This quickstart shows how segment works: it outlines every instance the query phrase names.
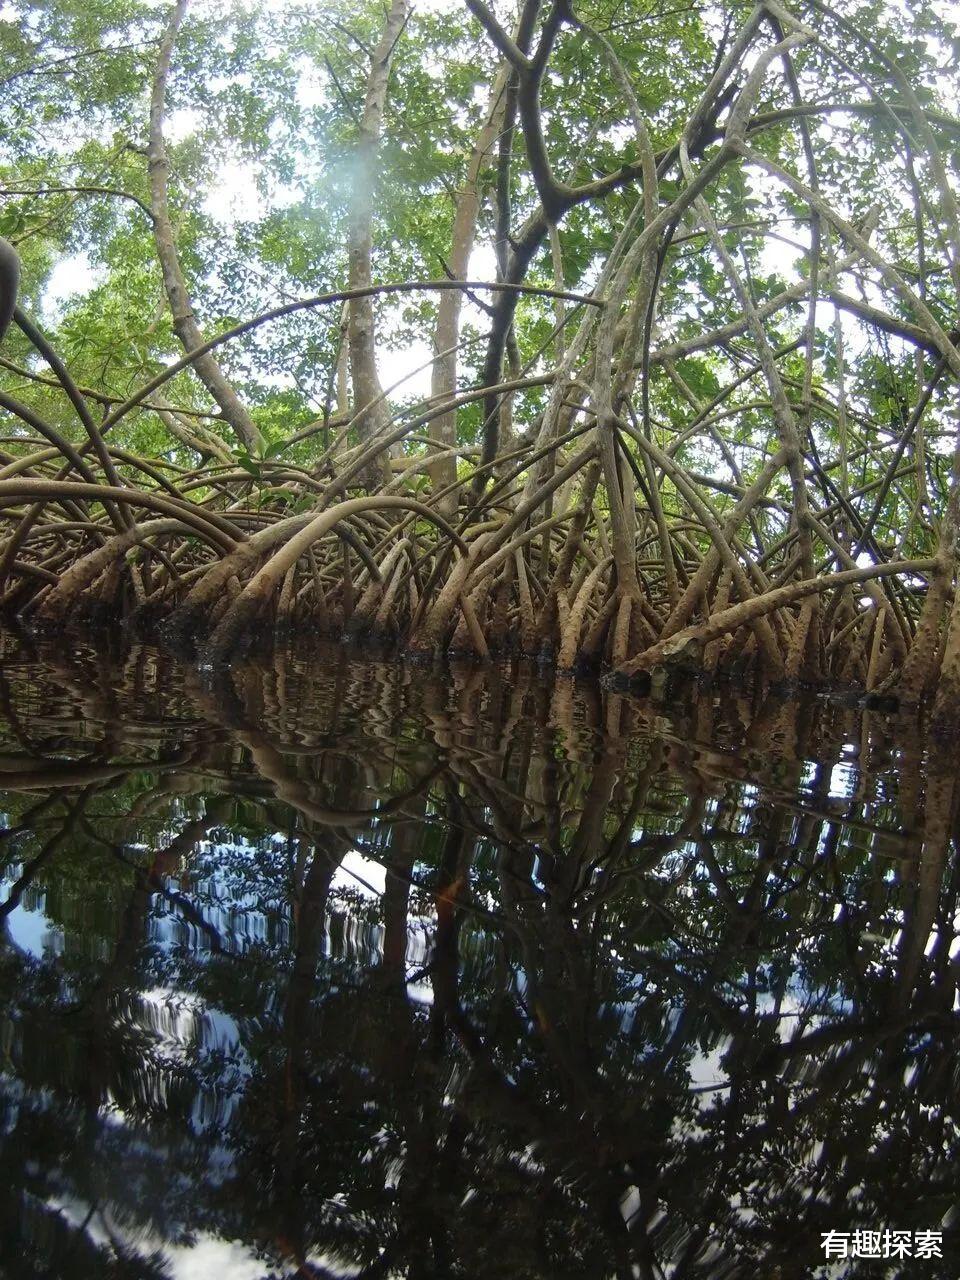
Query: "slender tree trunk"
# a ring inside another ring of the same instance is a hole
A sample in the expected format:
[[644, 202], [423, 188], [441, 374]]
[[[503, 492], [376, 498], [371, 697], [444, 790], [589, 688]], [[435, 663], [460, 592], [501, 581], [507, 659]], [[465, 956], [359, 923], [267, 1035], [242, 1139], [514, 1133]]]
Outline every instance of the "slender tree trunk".
[[0, 339], [1, 341], [11, 321], [16, 305], [20, 276], [20, 262], [17, 253], [7, 241], [0, 236]]
[[[349, 289], [363, 289], [372, 285], [372, 230], [377, 156], [382, 129], [382, 120], [393, 53], [409, 13], [409, 0], [392, 0], [371, 64], [357, 142], [353, 156], [353, 178], [349, 207]], [[349, 306], [348, 344], [354, 415], [360, 414], [356, 424], [361, 441], [367, 442], [385, 430], [388, 418], [376, 362], [376, 328], [373, 300], [368, 297], [352, 300]], [[388, 466], [388, 457], [383, 453], [373, 469], [381, 471]]]
[[936, 571], [930, 583], [914, 642], [905, 664], [902, 681], [902, 695], [906, 701], [917, 701], [936, 684], [934, 723], [941, 731], [952, 726], [954, 734], [960, 701], [960, 593], [956, 593], [949, 612], [945, 647], [938, 675], [935, 671], [939, 652], [939, 633], [944, 612], [955, 586], [958, 527], [960, 511], [960, 435], [955, 442], [950, 491], [939, 533]]
[[[508, 71], [504, 63], [498, 72], [491, 89], [484, 123], [470, 156], [463, 187], [457, 195], [448, 268], [453, 279], [465, 279], [474, 245], [482, 194], [481, 174], [489, 158], [503, 119]], [[434, 338], [435, 358], [432, 373], [432, 396], [437, 403], [454, 398], [457, 384], [457, 345], [459, 337], [459, 322], [463, 296], [459, 289], [440, 293]], [[429, 429], [430, 437], [440, 448], [453, 449], [457, 443], [456, 412], [452, 410], [432, 421]], [[429, 472], [434, 493], [451, 485], [456, 481], [456, 457], [452, 452], [429, 464]], [[450, 518], [457, 510], [457, 494], [453, 491], [437, 506], [440, 513]]]
[[[154, 237], [161, 266], [164, 286], [171, 309], [174, 329], [186, 352], [202, 346], [205, 340], [197, 322], [180, 262], [168, 205], [168, 182], [169, 166], [163, 135], [166, 91], [174, 45], [186, 12], [187, 0], [177, 0], [162, 41], [151, 97], [148, 165]], [[196, 373], [217, 404], [237, 438], [250, 454], [262, 452], [263, 440], [249, 413], [213, 355], [208, 353], [193, 361]]]

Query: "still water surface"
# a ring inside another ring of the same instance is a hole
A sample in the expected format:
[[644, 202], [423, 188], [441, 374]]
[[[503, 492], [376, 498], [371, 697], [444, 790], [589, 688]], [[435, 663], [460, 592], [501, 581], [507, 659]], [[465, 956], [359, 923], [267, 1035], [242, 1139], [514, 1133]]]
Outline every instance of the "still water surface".
[[[66, 644], [37, 651], [7, 637], [0, 651], [0, 1267], [6, 1277], [251, 1280], [333, 1277], [482, 1277], [487, 1280], [958, 1275], [958, 880], [954, 752], [925, 750], [910, 720], [821, 702], [796, 705], [692, 690], [663, 705], [545, 681], [516, 668], [443, 672], [356, 660], [333, 648], [213, 677], [146, 647], [115, 656]], [[909, 1243], [910, 1257], [825, 1259], [820, 1235], [833, 1229], [872, 1252], [868, 1229]], [[942, 1258], [917, 1256], [922, 1232], [942, 1232]]]

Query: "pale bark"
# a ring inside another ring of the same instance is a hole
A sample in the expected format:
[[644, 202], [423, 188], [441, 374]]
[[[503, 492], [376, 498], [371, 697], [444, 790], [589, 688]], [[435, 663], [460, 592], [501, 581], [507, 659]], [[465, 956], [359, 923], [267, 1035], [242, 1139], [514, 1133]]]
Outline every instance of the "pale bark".
[[[376, 166], [387, 89], [393, 54], [409, 12], [409, 0], [392, 0], [371, 64], [357, 141], [352, 158], [352, 176], [348, 219], [349, 289], [362, 289], [372, 286], [372, 232]], [[348, 336], [349, 361], [357, 432], [362, 442], [366, 442], [382, 433], [389, 421], [389, 411], [384, 398], [376, 361], [376, 329], [373, 298], [354, 298], [349, 305]], [[387, 458], [381, 457], [385, 480]], [[370, 412], [359, 412], [370, 404]]]
[[936, 566], [932, 558], [859, 567], [832, 575], [792, 582], [786, 586], [772, 590], [761, 596], [755, 596], [711, 615], [705, 623], [687, 628], [673, 636], [662, 640], [620, 666], [618, 675], [629, 676], [651, 668], [689, 650], [701, 651], [709, 643], [745, 625], [749, 625], [779, 609], [787, 607], [811, 595], [854, 583], [866, 583], [875, 578], [928, 572]]
[[[162, 272], [164, 286], [171, 310], [174, 330], [187, 353], [204, 345], [205, 339], [198, 325], [181, 265], [169, 209], [168, 194], [169, 165], [163, 136], [166, 90], [174, 45], [186, 12], [187, 0], [177, 0], [162, 42], [151, 97], [148, 165], [154, 237]], [[247, 451], [252, 454], [262, 452], [263, 440], [241, 399], [212, 354], [207, 353], [194, 359], [193, 365], [199, 378], [218, 405], [224, 418]]]
[[[504, 65], [498, 72], [491, 89], [484, 122], [469, 159], [463, 186], [457, 196], [451, 240], [450, 256], [447, 265], [453, 279], [466, 279], [470, 258], [474, 245], [482, 195], [481, 175], [499, 131], [503, 115], [508, 68]], [[463, 294], [457, 289], [440, 295], [434, 338], [435, 359], [433, 364], [431, 393], [435, 404], [454, 398], [457, 386], [457, 350]], [[456, 456], [453, 451], [457, 445], [456, 412], [452, 410], [433, 420], [428, 432], [439, 448], [449, 451], [429, 465], [432, 489], [436, 493], [456, 482]], [[457, 509], [457, 494], [452, 490], [437, 507], [440, 513], [450, 517]]]

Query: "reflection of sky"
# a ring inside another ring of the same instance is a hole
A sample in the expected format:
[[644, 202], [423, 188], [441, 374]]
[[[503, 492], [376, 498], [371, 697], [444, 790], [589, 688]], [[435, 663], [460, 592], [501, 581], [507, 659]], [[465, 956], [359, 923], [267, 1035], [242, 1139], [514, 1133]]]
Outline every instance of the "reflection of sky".
[[60, 928], [51, 924], [40, 910], [28, 910], [21, 905], [14, 909], [6, 919], [6, 931], [11, 941], [20, 949], [40, 959], [61, 954], [64, 948], [64, 934]]
[[[193, 1131], [228, 1123], [240, 1100], [252, 1069], [241, 1029], [232, 1017], [179, 984], [179, 958], [205, 962], [213, 958], [212, 940], [219, 937], [227, 953], [241, 955], [253, 946], [288, 953], [295, 943], [290, 899], [273, 884], [265, 893], [256, 889], [270, 883], [262, 861], [281, 849], [286, 839], [278, 834], [253, 842], [233, 832], [223, 841], [198, 841], [189, 875], [163, 877], [163, 891], [151, 894], [146, 930], [147, 942], [164, 953], [168, 984], [132, 993], [132, 1000], [121, 1015], [149, 1035], [153, 1053], [165, 1069], [219, 1059], [225, 1066], [218, 1088], [198, 1090], [191, 1117]], [[383, 863], [352, 849], [344, 855], [332, 879], [321, 952], [326, 961], [367, 968], [381, 963], [383, 925], [363, 918], [357, 900], [376, 904], [385, 892], [387, 873]], [[2, 926], [9, 941], [21, 951], [39, 960], [53, 960], [65, 951], [65, 930], [48, 916], [44, 889], [32, 885]], [[432, 1005], [434, 988], [427, 972], [433, 945], [433, 919], [417, 914], [411, 903], [407, 932], [406, 970], [410, 978], [406, 995], [415, 1004]], [[24, 866], [13, 864], [0, 879], [0, 902], [5, 901]], [[114, 1105], [109, 1108], [113, 1122], [126, 1123], [122, 1109]], [[142, 854], [149, 846], [127, 842], [127, 851]]]
[[364, 897], [375, 899], [383, 894], [386, 883], [386, 869], [381, 863], [369, 858], [353, 849], [346, 853], [333, 877], [331, 887], [334, 891], [347, 889], [360, 892]]
[[[165, 1273], [173, 1280], [210, 1280], [214, 1277], [223, 1277], [227, 1280], [262, 1280], [266, 1273], [264, 1261], [256, 1255], [254, 1249], [239, 1242], [218, 1239], [201, 1232], [194, 1235], [189, 1245], [179, 1245], [149, 1233], [129, 1231], [119, 1222], [98, 1212], [88, 1219], [89, 1207], [76, 1202], [50, 1202], [74, 1227], [83, 1228], [96, 1245], [105, 1246], [121, 1242], [142, 1255], [158, 1252], [162, 1256]], [[329, 1275], [345, 1278], [353, 1274], [324, 1255], [311, 1255], [310, 1261], [324, 1268]]]
[[[210, 955], [213, 938], [219, 938], [227, 951], [236, 956], [257, 945], [286, 952], [294, 943], [291, 903], [282, 885], [280, 889], [263, 867], [264, 848], [280, 848], [284, 838], [277, 835], [255, 844], [236, 834], [224, 841], [199, 840], [189, 872], [182, 877], [164, 876], [162, 891], [151, 894], [147, 930], [149, 944], [165, 952], [175, 965], [178, 953], [201, 959]], [[386, 888], [387, 872], [383, 863], [356, 850], [346, 851], [331, 880], [323, 954], [329, 959], [379, 964], [383, 927], [355, 916], [356, 901], [378, 903]], [[63, 929], [46, 914], [46, 893], [32, 885], [6, 920], [7, 934], [15, 946], [39, 959], [62, 955], [66, 941]], [[412, 971], [428, 963], [432, 939], [432, 919], [418, 915], [412, 904], [408, 922], [408, 965]], [[24, 868], [14, 863], [0, 878], [0, 902], [5, 901]], [[330, 927], [332, 918], [347, 919], [346, 927], [335, 936]], [[148, 847], [127, 842], [126, 850], [140, 854]], [[154, 999], [157, 992], [146, 992], [143, 999]]]
[[[63, 930], [48, 919], [44, 912], [45, 900], [42, 894], [30, 893], [10, 913], [0, 927], [0, 937], [5, 936], [18, 949], [39, 959], [54, 957], [63, 953], [65, 941]], [[0, 903], [7, 901], [13, 884], [23, 872], [23, 866], [14, 866], [8, 870], [7, 875], [0, 880]]]
[[[117, 1016], [120, 1021], [129, 1021], [150, 1036], [150, 1058], [158, 1070], [143, 1072], [139, 1082], [140, 1091], [159, 1108], [164, 1107], [170, 1072], [179, 1068], [194, 1068], [202, 1080], [214, 1068], [212, 1083], [201, 1085], [196, 1092], [190, 1114], [190, 1130], [195, 1136], [210, 1128], [223, 1129], [230, 1123], [253, 1071], [253, 1063], [244, 1044], [241, 1030], [234, 1018], [222, 1010], [207, 1004], [195, 994], [178, 989], [158, 987], [152, 990], [137, 992]], [[116, 1124], [135, 1122], [115, 1099], [100, 1109], [106, 1122]], [[226, 1173], [232, 1165], [232, 1156], [220, 1148], [221, 1173]]]
[[[187, 867], [163, 881], [164, 892], [151, 893], [146, 931], [150, 950], [162, 954], [155, 973], [128, 999], [118, 1015], [149, 1036], [149, 1059], [137, 1086], [141, 1097], [162, 1111], [169, 1080], [196, 1068], [198, 1086], [189, 1115], [191, 1138], [202, 1133], [224, 1143], [205, 1151], [207, 1185], [228, 1180], [233, 1170], [230, 1132], [214, 1132], [231, 1122], [253, 1070], [243, 1042], [251, 1027], [186, 988], [198, 985], [197, 970], [216, 963], [210, 948], [214, 931], [232, 956], [260, 947], [276, 963], [279, 989], [295, 942], [290, 839], [268, 829], [252, 840], [234, 832], [198, 843]], [[389, 884], [383, 863], [359, 849], [347, 851], [332, 878], [319, 967], [321, 974], [350, 977], [381, 962], [384, 932], [376, 906]], [[232, 1280], [263, 1280], [265, 1264], [241, 1244], [198, 1234], [190, 1246], [166, 1243], [157, 1236], [130, 1234], [95, 1215], [87, 1229], [95, 1240], [107, 1240], [106, 1229], [143, 1253], [159, 1249], [171, 1280], [205, 1280], [221, 1273]], [[624, 957], [611, 947], [610, 960], [618, 966], [613, 990], [629, 997], [602, 1004], [597, 1012], [606, 1036], [615, 1021], [623, 1038], [635, 1035], [638, 1054], [666, 1045], [686, 1006], [625, 966]], [[753, 1012], [774, 1024], [771, 1034], [781, 1045], [800, 1031], [808, 1033], [851, 1008], [841, 993], [804, 985], [803, 968], [820, 941], [817, 932], [799, 942], [793, 958], [797, 973], [784, 982], [779, 1004], [769, 989], [752, 992]], [[707, 1129], [709, 1110], [726, 1102], [730, 1064], [722, 1061], [732, 1042], [714, 1026], [696, 1042], [688, 1037], [678, 1045], [682, 1071], [688, 1074], [697, 1117], [678, 1117], [672, 1132], [677, 1140], [698, 1140]], [[48, 895], [35, 882], [7, 923], [10, 940], [35, 957], [51, 959], [64, 951], [64, 933], [45, 910], [59, 917], [58, 897], [52, 882]], [[406, 959], [408, 1000], [422, 1007], [433, 1000], [432, 978], [426, 971], [432, 955], [435, 922], [430, 891], [410, 894]], [[683, 899], [703, 892], [702, 867], [685, 883], [681, 877], [687, 858], [698, 859], [697, 842], [690, 838], [647, 874], [673, 881], [672, 893]], [[755, 784], [740, 784], [730, 821], [735, 830], [748, 829], [765, 795]], [[464, 969], [484, 958], [497, 930], [465, 929], [460, 940]], [[668, 787], [660, 804], [637, 825], [638, 836], [675, 827], [676, 816], [663, 807], [675, 792]], [[124, 845], [127, 856], [144, 864], [177, 833], [176, 822], [145, 843]], [[717, 996], [743, 1012], [747, 997], [735, 973], [718, 979]], [[647, 994], [658, 997], [663, 1024], [633, 1029]], [[854, 775], [850, 764], [832, 765], [831, 795], [850, 794]], [[701, 971], [685, 964], [691, 938], [665, 940], [662, 946], [692, 978]], [[102, 1111], [104, 1122], [140, 1126], [132, 1109], [129, 1118], [113, 1100]], [[363, 835], [364, 848], [389, 854], [389, 839], [380, 839], [376, 820]], [[527, 978], [521, 966], [510, 974], [520, 1001], [526, 1006]], [[629, 1187], [620, 1206], [625, 1220], [637, 1211], [637, 1193]], [[744, 852], [760, 838], [758, 830], [726, 847]], [[352, 1275], [326, 1258], [312, 1257], [334, 1276]], [[430, 863], [416, 861], [413, 877], [429, 884]], [[70, 1206], [70, 1221], [80, 1226], [89, 1206]], [[478, 847], [478, 869], [496, 852], [493, 844]], [[784, 829], [784, 840], [794, 840], [793, 815]], [[496, 912], [498, 903], [488, 888], [485, 905]], [[526, 1010], [527, 1033], [534, 1033], [536, 1019]], [[67, 944], [73, 944], [75, 919], [69, 918]], [[231, 996], [218, 989], [217, 998], [231, 1008]], [[478, 989], [465, 982], [465, 1002]], [[772, 970], [762, 981], [780, 987]], [[11, 883], [23, 870], [18, 867], [7, 873]], [[715, 821], [719, 805], [713, 801], [708, 812]], [[10, 893], [0, 880], [0, 899]]]

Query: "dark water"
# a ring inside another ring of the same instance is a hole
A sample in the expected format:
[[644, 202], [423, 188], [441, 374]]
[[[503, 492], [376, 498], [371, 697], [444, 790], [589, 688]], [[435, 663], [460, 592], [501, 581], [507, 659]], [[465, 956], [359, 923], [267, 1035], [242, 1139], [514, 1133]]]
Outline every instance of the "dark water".
[[[37, 654], [7, 639], [0, 658], [0, 1272], [5, 1276], [259, 1280], [264, 1277], [648, 1277], [955, 1276], [958, 1272], [957, 868], [953, 753], [924, 750], [911, 722], [815, 702], [803, 707], [700, 693], [660, 706], [566, 685], [558, 691], [515, 669], [445, 673], [349, 660], [335, 649], [213, 679], [146, 648], [115, 659], [65, 642]], [[826, 1262], [822, 1232], [850, 1233], [837, 1247], [866, 1256]]]

